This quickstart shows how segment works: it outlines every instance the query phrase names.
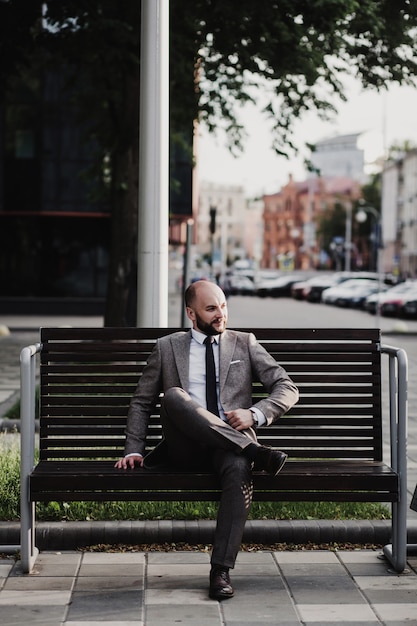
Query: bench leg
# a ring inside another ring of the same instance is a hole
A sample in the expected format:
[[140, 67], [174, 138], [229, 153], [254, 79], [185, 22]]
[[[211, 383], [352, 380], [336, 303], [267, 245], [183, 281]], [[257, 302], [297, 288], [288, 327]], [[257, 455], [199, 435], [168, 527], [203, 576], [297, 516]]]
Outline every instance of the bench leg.
[[25, 573], [30, 573], [32, 570], [38, 554], [39, 552], [35, 545], [35, 503], [31, 502], [27, 502], [26, 506], [21, 509], [21, 529], [20, 531], [21, 535], [20, 539], [21, 543], [21, 558], [22, 568]]
[[392, 535], [391, 539], [392, 543], [385, 546], [383, 550], [384, 554], [391, 564], [395, 572], [400, 573], [405, 570], [407, 562], [407, 502], [405, 497], [399, 502], [394, 504], [392, 508]]

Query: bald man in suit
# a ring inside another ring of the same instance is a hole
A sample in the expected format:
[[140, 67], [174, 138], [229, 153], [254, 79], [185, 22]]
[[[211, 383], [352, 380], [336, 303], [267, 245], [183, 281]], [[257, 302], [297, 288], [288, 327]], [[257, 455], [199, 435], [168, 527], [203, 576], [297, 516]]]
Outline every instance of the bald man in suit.
[[[272, 475], [278, 475], [288, 456], [283, 452], [260, 445], [256, 437], [256, 427], [273, 424], [298, 401], [298, 390], [285, 371], [257, 341], [253, 334], [227, 330], [227, 303], [223, 291], [213, 283], [202, 280], [189, 285], [185, 295], [186, 312], [193, 325], [191, 330], [168, 335], [158, 340], [140, 379], [129, 408], [126, 432], [125, 456], [116, 463], [117, 468], [126, 470], [137, 465], [151, 467], [163, 460], [175, 467], [190, 470], [211, 470], [218, 475], [222, 491], [212, 552], [209, 591], [209, 597], [219, 600], [230, 598], [234, 593], [228, 570], [234, 566], [252, 499], [252, 468], [265, 471]], [[150, 414], [161, 391], [164, 392], [161, 409], [161, 418], [164, 436], [163, 442], [145, 457], [145, 442]], [[216, 378], [214, 407], [207, 408], [209, 401], [206, 395], [206, 350], [213, 350]], [[252, 405], [252, 379], [260, 380], [269, 395]]]

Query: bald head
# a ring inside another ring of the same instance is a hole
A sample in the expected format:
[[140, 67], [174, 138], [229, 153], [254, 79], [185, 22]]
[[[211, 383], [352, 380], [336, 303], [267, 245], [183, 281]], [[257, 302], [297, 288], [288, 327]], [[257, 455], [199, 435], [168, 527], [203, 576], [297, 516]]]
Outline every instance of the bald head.
[[224, 292], [215, 284], [206, 280], [202, 280], [194, 282], [188, 287], [185, 293], [185, 302], [187, 315], [192, 322], [194, 328], [208, 335], [213, 335], [222, 333], [226, 329], [227, 317], [227, 305]]
[[211, 294], [216, 295], [219, 297], [224, 297], [224, 293], [217, 284], [211, 282], [207, 280], [200, 280], [190, 284], [187, 288], [185, 292], [185, 305], [188, 307], [194, 304], [196, 299], [202, 296]]

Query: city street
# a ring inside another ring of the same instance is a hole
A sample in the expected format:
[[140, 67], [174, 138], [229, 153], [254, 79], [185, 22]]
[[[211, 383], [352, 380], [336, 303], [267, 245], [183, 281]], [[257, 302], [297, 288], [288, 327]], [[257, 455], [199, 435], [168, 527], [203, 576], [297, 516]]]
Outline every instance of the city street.
[[261, 298], [246, 296], [231, 296], [228, 302], [230, 326], [265, 327], [271, 327], [275, 326], [296, 328], [311, 327], [353, 327], [374, 328], [379, 326], [384, 333], [395, 331], [417, 333], [417, 320], [401, 320], [396, 318], [382, 317], [378, 318], [364, 311], [360, 310], [299, 301], [289, 298]]

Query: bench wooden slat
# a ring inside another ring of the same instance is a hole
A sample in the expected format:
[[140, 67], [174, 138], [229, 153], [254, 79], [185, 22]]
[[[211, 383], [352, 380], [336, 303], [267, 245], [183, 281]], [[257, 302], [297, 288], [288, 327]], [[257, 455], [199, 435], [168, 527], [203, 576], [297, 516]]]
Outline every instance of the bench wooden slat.
[[[119, 376], [140, 375], [145, 364], [133, 363], [103, 363], [87, 364], [70, 362], [68, 363], [44, 363], [42, 367], [43, 373], [50, 375], [50, 380], [53, 384], [56, 376], [63, 375], [68, 378], [82, 374], [94, 378], [95, 375]], [[336, 368], [334, 361], [330, 366], [322, 362], [313, 361], [306, 356], [304, 364], [292, 362], [288, 365], [286, 369], [291, 369], [295, 376], [300, 371], [302, 380], [306, 375], [307, 379], [311, 374], [327, 372], [329, 375], [333, 375]], [[364, 358], [353, 362], [339, 361], [337, 364], [337, 372], [344, 373], [351, 373], [355, 375], [361, 372], [378, 375], [378, 365], [370, 364], [368, 360]], [[305, 363], [309, 363], [307, 368]]]
[[[160, 490], [156, 491], [148, 490], [144, 493], [133, 491], [114, 492], [106, 491], [107, 497], [100, 497], [100, 493], [91, 491], [77, 492], [69, 490], [65, 494], [61, 491], [40, 492], [39, 495], [34, 492], [34, 498], [37, 502], [64, 501], [78, 501], [83, 502], [94, 501], [131, 501], [146, 502], [153, 501], [176, 502], [215, 501], [219, 499], [220, 493], [207, 491], [198, 492], [188, 491], [183, 486], [175, 492]], [[353, 502], [396, 503], [396, 494], [392, 492], [367, 491], [363, 492], [338, 490], [321, 492], [320, 501], [314, 492], [302, 491], [284, 492], [276, 488], [270, 490], [256, 491], [252, 497], [255, 502], [348, 502]]]
[[304, 363], [287, 363], [286, 369], [291, 371], [294, 378], [298, 377], [302, 381], [316, 380], [316, 376], [322, 377], [325, 373], [331, 377], [336, 376], [343, 380], [353, 381], [354, 377], [359, 376], [362, 378], [366, 376], [370, 378], [377, 378], [379, 373], [379, 368], [378, 364], [371, 364], [365, 359], [362, 361], [349, 362], [343, 361], [337, 363], [337, 368], [334, 362], [331, 367], [321, 362], [318, 363], [313, 361], [308, 361], [308, 369]]
[[75, 375], [81, 374], [90, 376], [107, 374], [110, 376], [116, 375], [120, 372], [122, 376], [125, 375], [139, 375], [143, 369], [143, 365], [123, 363], [124, 364], [118, 363], [106, 364], [102, 363], [93, 365], [78, 363], [55, 364], [43, 363], [42, 368], [43, 374], [50, 376], [50, 381], [54, 382], [54, 376], [62, 374], [69, 378]]
[[[105, 460], [110, 459], [114, 461], [120, 458], [123, 452], [123, 440], [121, 437], [117, 445], [115, 444], [108, 447], [99, 447], [96, 445], [88, 449], [79, 448], [75, 451], [72, 449], [63, 449], [47, 448], [40, 452], [40, 460], [54, 460], [59, 459], [67, 461], [72, 460], [89, 459], [93, 460], [101, 458]], [[375, 455], [372, 447], [356, 449], [349, 448], [345, 449], [341, 447], [331, 449], [319, 447], [315, 449], [311, 448], [307, 449], [301, 446], [297, 449], [297, 447], [288, 448], [282, 446], [283, 449], [291, 454], [291, 458], [296, 459], [340, 459], [345, 460], [349, 459], [366, 460], [368, 461], [373, 459]], [[264, 443], [268, 443], [267, 439]]]
[[47, 401], [48, 397], [51, 402], [62, 396], [66, 397], [90, 395], [88, 396], [106, 395], [110, 395], [113, 391], [125, 396], [129, 394], [136, 388], [139, 377], [135, 376], [133, 380], [109, 377], [103, 377], [99, 379], [96, 375], [94, 380], [90, 380], [87, 376], [83, 376], [83, 382], [77, 381], [72, 382], [68, 377], [65, 382], [55, 381], [49, 380], [47, 384], [41, 383], [40, 390], [42, 395]]
[[[328, 416], [337, 415], [341, 418], [344, 416], [362, 416], [366, 417], [373, 414], [368, 403], [359, 405], [358, 403], [345, 403], [338, 405], [328, 402], [326, 403], [319, 403], [315, 406], [313, 403], [308, 407], [299, 408], [294, 414], [294, 419], [298, 416], [302, 417], [308, 414], [311, 416], [323, 417]], [[83, 415], [86, 420], [88, 416], [93, 417], [103, 415], [126, 416], [127, 409], [125, 405], [116, 404], [112, 405], [88, 406], [87, 404], [82, 407], [82, 411], [76, 412], [77, 406], [43, 407], [41, 413], [41, 417], [61, 417]], [[317, 422], [317, 427], [321, 426]]]
[[[115, 393], [112, 396], [107, 389], [105, 394], [91, 396], [86, 394], [82, 395], [77, 395], [69, 397], [49, 396], [44, 397], [44, 402], [42, 408], [45, 414], [53, 410], [59, 411], [62, 408], [72, 407], [76, 413], [78, 409], [88, 409], [88, 407], [107, 407], [110, 409], [114, 407], [122, 406], [126, 409], [130, 401], [131, 395], [117, 396], [118, 390], [114, 389]], [[298, 407], [299, 411], [307, 411], [306, 406], [310, 407], [331, 405], [332, 407], [349, 405], [360, 406], [366, 411], [366, 407], [374, 406], [372, 402], [373, 397], [369, 392], [362, 395], [350, 395], [350, 393], [340, 389], [336, 396], [334, 391], [328, 392], [326, 390], [322, 393], [314, 396], [310, 393], [310, 395], [305, 395], [302, 407]]]
[[[66, 385], [53, 383], [46, 385], [42, 385], [41, 390], [45, 400], [52, 402], [61, 402], [68, 398], [68, 392], [71, 392], [71, 396], [77, 397], [77, 395], [84, 397], [88, 395], [95, 397], [98, 395], [116, 395], [117, 393], [126, 395], [136, 388], [136, 384], [127, 385], [119, 382], [112, 379], [108, 380], [103, 379], [92, 383], [88, 379], [84, 379], [83, 384], [76, 384], [69, 381]], [[335, 377], [331, 380], [324, 376], [318, 377], [314, 380], [300, 380], [299, 386], [304, 395], [341, 394], [357, 395], [359, 396], [372, 393], [379, 391], [379, 384], [375, 384], [375, 380], [371, 377], [358, 377], [353, 380], [343, 381]], [[265, 394], [259, 385], [254, 385], [253, 388], [254, 395], [264, 396]], [[63, 394], [63, 398], [59, 397]]]

